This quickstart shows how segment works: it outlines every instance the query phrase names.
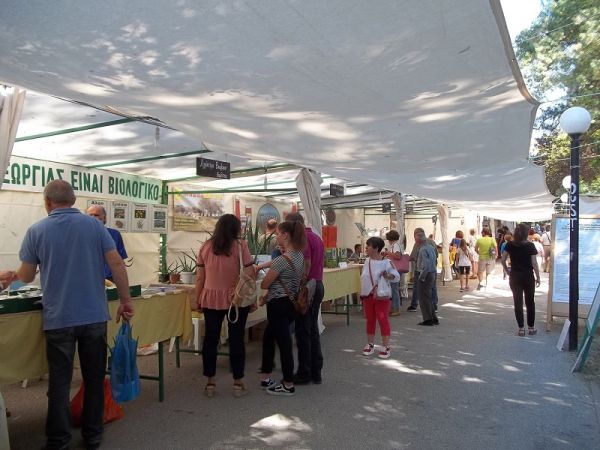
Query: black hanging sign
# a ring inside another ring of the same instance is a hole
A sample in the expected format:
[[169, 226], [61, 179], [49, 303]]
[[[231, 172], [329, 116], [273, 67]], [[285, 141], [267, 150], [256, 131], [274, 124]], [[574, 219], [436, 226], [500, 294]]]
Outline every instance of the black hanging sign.
[[212, 160], [200, 157], [196, 157], [196, 174], [199, 176], [222, 179], [230, 179], [230, 163], [221, 161]]
[[382, 213], [391, 212], [391, 203], [383, 203], [382, 206]]
[[334, 197], [343, 197], [344, 195], [344, 185], [330, 184], [330, 195]]

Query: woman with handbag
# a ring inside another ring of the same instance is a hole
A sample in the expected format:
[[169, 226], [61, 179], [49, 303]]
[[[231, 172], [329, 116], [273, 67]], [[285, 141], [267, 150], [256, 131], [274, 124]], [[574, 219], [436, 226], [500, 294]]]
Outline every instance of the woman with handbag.
[[[391, 230], [385, 234], [390, 246], [390, 251], [386, 251], [382, 252], [382, 256], [390, 260], [396, 269], [401, 273], [399, 282], [390, 282], [392, 293], [391, 300], [392, 300], [390, 316], [399, 316], [402, 303], [402, 298], [407, 299], [409, 295], [404, 285], [407, 284], [402, 282], [405, 275], [399, 271], [401, 271], [401, 266], [405, 263], [405, 259], [409, 259], [408, 255], [403, 255], [401, 246], [399, 242], [400, 237], [398, 232], [395, 230]], [[401, 283], [403, 286], [402, 291], [406, 291], [403, 296], [400, 287]], [[408, 261], [406, 261], [406, 265], [408, 265]], [[406, 267], [406, 271], [408, 271], [408, 267]]]
[[374, 340], [375, 336], [376, 324], [378, 321], [383, 345], [383, 349], [379, 351], [378, 356], [384, 360], [390, 357], [390, 338], [391, 330], [388, 315], [390, 308], [392, 292], [390, 282], [399, 282], [400, 276], [398, 272], [388, 259], [383, 259], [381, 252], [384, 246], [384, 240], [378, 237], [371, 237], [366, 242], [366, 252], [367, 256], [361, 275], [361, 297], [366, 320], [367, 343], [362, 352], [366, 356], [372, 355], [375, 351]]
[[[204, 315], [205, 327], [205, 335], [202, 347], [203, 373], [207, 380], [204, 392], [209, 398], [214, 395], [216, 386], [215, 382], [217, 350], [223, 320], [227, 314], [232, 302], [236, 286], [240, 277], [240, 262], [243, 266], [243, 273], [251, 278], [255, 276], [253, 261], [246, 241], [239, 239], [241, 232], [241, 221], [233, 214], [224, 214], [217, 222], [212, 237], [203, 244], [199, 250], [196, 287], [197, 301]], [[237, 307], [237, 318], [235, 322], [228, 321], [230, 363], [233, 374], [233, 396], [240, 397], [248, 393], [244, 384], [245, 352], [244, 338], [246, 321], [251, 308], [256, 306]]]
[[[303, 251], [306, 245], [305, 229], [302, 223], [285, 221], [279, 224], [277, 230], [277, 242], [285, 251], [282, 255], [277, 257], [273, 260], [267, 273], [261, 284], [261, 288], [269, 290], [264, 298], [267, 306], [267, 317], [268, 321], [265, 333], [274, 339], [263, 339], [261, 386], [269, 394], [273, 395], [290, 396], [295, 394], [295, 389], [293, 381], [294, 371], [294, 360], [290, 324], [296, 319], [296, 312], [293, 302], [298, 293], [305, 269]], [[271, 377], [275, 350], [275, 341], [279, 349], [283, 379], [280, 383], [276, 383]]]

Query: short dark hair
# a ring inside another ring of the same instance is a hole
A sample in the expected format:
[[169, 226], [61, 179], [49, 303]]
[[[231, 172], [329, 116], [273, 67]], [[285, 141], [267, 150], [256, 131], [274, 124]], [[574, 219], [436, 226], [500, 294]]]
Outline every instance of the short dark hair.
[[67, 205], [72, 206], [75, 202], [76, 198], [72, 186], [67, 182], [63, 180], [53, 180], [47, 184], [44, 190], [44, 198], [48, 199], [52, 204], [61, 205]]
[[483, 227], [482, 232], [481, 231], [482, 236], [487, 236], [491, 237], [492, 235], [491, 230], [488, 228]]
[[266, 229], [270, 231], [275, 231], [277, 227], [277, 220], [272, 218], [272, 219], [267, 220], [266, 225]]
[[366, 241], [366, 245], [378, 250], [376, 251], [380, 252], [383, 249], [385, 244], [384, 240], [379, 237], [371, 237]]
[[386, 233], [386, 239], [389, 240], [393, 241], [397, 241], [401, 238], [400, 237], [399, 233], [395, 230], [391, 230]]
[[300, 213], [294, 212], [287, 215], [285, 220], [291, 222], [299, 222], [304, 225], [304, 220], [303, 216]]
[[463, 239], [464, 238], [464, 234], [462, 230], [458, 230], [457, 232], [456, 230], [455, 237], [459, 239]]
[[361, 249], [362, 245], [360, 244], [355, 244], [354, 246], [354, 250], [356, 251], [360, 249]]

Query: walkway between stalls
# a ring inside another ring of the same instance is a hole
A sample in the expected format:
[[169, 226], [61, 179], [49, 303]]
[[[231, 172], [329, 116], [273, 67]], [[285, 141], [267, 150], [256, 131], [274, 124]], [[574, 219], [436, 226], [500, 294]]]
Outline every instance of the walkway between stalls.
[[[538, 336], [517, 337], [511, 296], [506, 282], [497, 277], [491, 288], [459, 294], [457, 280], [440, 289], [440, 327], [419, 327], [420, 313], [405, 313], [392, 319], [392, 357], [388, 360], [362, 356], [360, 351], [365, 342], [364, 321], [358, 312], [353, 313], [348, 328], [342, 316], [324, 316], [327, 328], [322, 337], [325, 362], [322, 385], [298, 386], [295, 397], [269, 397], [257, 387], [256, 374], [260, 356], [260, 343], [254, 342], [248, 347], [247, 380], [251, 393], [243, 398], [233, 399], [226, 359], [220, 359], [216, 397], [209, 399], [202, 395], [201, 357], [190, 354], [182, 356], [182, 368], [176, 370], [174, 354], [168, 356], [166, 401], [158, 403], [154, 384], [145, 383], [139, 400], [125, 406], [125, 418], [106, 427], [103, 449], [275, 448], [354, 449], [386, 448], [417, 449], [593, 449], [600, 443], [599, 392], [597, 378], [570, 372], [574, 354], [558, 352], [555, 347], [561, 327], [556, 324], [551, 334], [544, 331], [547, 278], [537, 296]], [[3, 387], [4, 396], [11, 413], [9, 424], [13, 449], [39, 448], [43, 441], [45, 410], [45, 381], [31, 383], [25, 391], [17, 386]], [[74, 429], [73, 449], [80, 442], [79, 431]], [[77, 374], [72, 385], [74, 392], [80, 384]], [[140, 358], [140, 368], [150, 363], [149, 359]]]

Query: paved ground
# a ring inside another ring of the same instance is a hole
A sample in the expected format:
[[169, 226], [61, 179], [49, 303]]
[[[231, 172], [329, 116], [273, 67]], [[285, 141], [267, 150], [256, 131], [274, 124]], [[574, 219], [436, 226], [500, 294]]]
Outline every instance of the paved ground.
[[[550, 333], [544, 333], [545, 295], [540, 291], [538, 298], [539, 335], [517, 338], [510, 291], [501, 279], [486, 291], [459, 294], [456, 281], [441, 289], [440, 327], [416, 327], [421, 313], [406, 313], [392, 319], [392, 358], [386, 361], [362, 356], [360, 351], [365, 342], [364, 321], [357, 311], [347, 328], [342, 317], [325, 316], [327, 328], [322, 337], [326, 366], [323, 373], [324, 384], [298, 387], [296, 397], [284, 398], [268, 396], [257, 387], [255, 371], [259, 364], [260, 351], [257, 342], [249, 346], [247, 379], [252, 392], [240, 400], [232, 397], [226, 359], [220, 361], [217, 397], [209, 399], [202, 395], [201, 358], [190, 354], [183, 356], [183, 368], [175, 369], [174, 355], [168, 355], [166, 402], [158, 403], [155, 383], [144, 382], [141, 397], [125, 407], [126, 418], [106, 427], [103, 449], [186, 449], [199, 448], [222, 449], [259, 448], [369, 449], [373, 448], [422, 449], [595, 449], [600, 441], [600, 425], [598, 377], [593, 374], [570, 374], [573, 354], [556, 351], [555, 347], [560, 330], [560, 324]], [[11, 386], [2, 389], [12, 415], [8, 420], [13, 449], [39, 448], [42, 443], [45, 412], [45, 381], [31, 383], [27, 389]], [[153, 367], [154, 359], [140, 357], [140, 368]], [[80, 443], [78, 431], [74, 431], [74, 447]], [[80, 384], [77, 376], [72, 390]]]

